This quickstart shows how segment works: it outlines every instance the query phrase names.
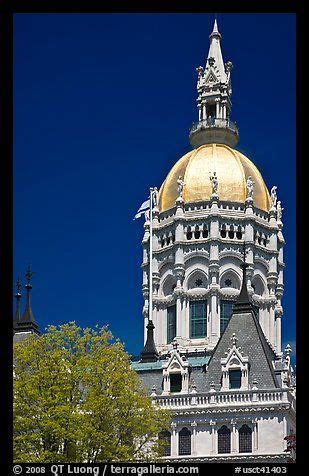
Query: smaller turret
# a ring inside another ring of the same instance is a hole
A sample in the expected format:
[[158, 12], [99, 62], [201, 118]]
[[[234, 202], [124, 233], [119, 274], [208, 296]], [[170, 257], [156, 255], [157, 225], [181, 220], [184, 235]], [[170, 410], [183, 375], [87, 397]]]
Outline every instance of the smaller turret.
[[20, 311], [21, 286], [19, 278], [16, 285], [17, 289], [17, 293], [15, 296], [17, 301], [16, 310], [14, 318], [14, 322], [13, 326], [14, 330], [14, 335], [21, 334], [28, 334], [30, 333], [39, 335], [40, 333], [39, 328], [35, 320], [31, 307], [31, 294], [32, 286], [31, 281], [33, 274], [29, 265], [26, 272], [26, 278], [27, 282], [25, 286], [27, 292], [26, 301], [26, 305], [24, 313], [21, 316]]

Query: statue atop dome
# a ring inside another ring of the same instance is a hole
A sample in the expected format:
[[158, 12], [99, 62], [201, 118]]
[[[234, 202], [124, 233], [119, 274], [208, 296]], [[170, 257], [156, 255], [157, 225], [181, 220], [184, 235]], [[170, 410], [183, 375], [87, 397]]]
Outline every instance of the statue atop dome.
[[178, 188], [178, 198], [184, 199], [183, 198], [183, 193], [184, 181], [182, 180], [182, 176], [179, 176], [177, 180]]
[[271, 206], [272, 204], [271, 208], [276, 208], [277, 200], [277, 194], [276, 189], [277, 191], [277, 186], [273, 186], [271, 189]]
[[213, 172], [213, 176], [210, 177], [210, 180], [212, 184], [212, 196], [217, 196], [218, 186], [218, 179], [216, 173], [217, 172]]
[[284, 209], [283, 207], [282, 209], [281, 202], [282, 201], [278, 201], [277, 204], [277, 220], [280, 221], [282, 220], [282, 213]]
[[253, 198], [253, 191], [255, 182], [253, 181], [251, 176], [248, 176], [246, 183], [247, 193], [247, 197], [245, 198], [252, 200]]

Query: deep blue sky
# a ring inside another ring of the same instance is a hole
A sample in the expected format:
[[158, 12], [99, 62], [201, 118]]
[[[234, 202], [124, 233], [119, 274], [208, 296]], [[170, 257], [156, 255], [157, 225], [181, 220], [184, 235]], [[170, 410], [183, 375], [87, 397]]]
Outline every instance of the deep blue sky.
[[[188, 129], [196, 117], [196, 67], [205, 63], [214, 16], [210, 14], [19, 14], [14, 16], [14, 217], [15, 277], [30, 263], [36, 273], [33, 281], [33, 311], [42, 331], [48, 323], [59, 324], [73, 319], [83, 326], [109, 323], [113, 333], [124, 341], [129, 352], [139, 354], [143, 341], [141, 274], [143, 220], [131, 221], [137, 209], [146, 196], [149, 186], [160, 186], [170, 168], [189, 148]], [[261, 172], [268, 187], [276, 183], [284, 208], [285, 259], [286, 263], [283, 330], [283, 342], [295, 341], [295, 20], [295, 14], [218, 14], [224, 60], [232, 60], [233, 107], [232, 116], [240, 127], [239, 149], [252, 159]]]

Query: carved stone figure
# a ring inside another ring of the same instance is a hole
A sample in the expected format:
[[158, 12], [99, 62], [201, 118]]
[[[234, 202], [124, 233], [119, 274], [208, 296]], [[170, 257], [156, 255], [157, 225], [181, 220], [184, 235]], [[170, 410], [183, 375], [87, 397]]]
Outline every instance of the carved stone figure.
[[218, 179], [216, 173], [217, 172], [214, 172], [212, 177], [210, 177], [210, 181], [212, 182], [212, 194], [216, 195], [218, 190]]
[[148, 221], [150, 221], [150, 210], [146, 210], [144, 214], [145, 218], [146, 223]]
[[284, 209], [283, 207], [282, 209], [281, 202], [282, 201], [278, 201], [277, 204], [277, 219], [281, 221], [282, 217], [282, 213]]
[[183, 198], [183, 191], [184, 181], [183, 181], [181, 176], [180, 175], [177, 181], [178, 187], [178, 196], [179, 198]]
[[253, 183], [252, 179], [250, 175], [247, 179], [246, 183], [247, 191], [247, 198], [251, 198], [253, 197], [253, 193], [254, 181]]
[[276, 207], [277, 201], [277, 194], [276, 189], [277, 191], [277, 186], [273, 186], [271, 189], [271, 197], [272, 207]]
[[153, 192], [153, 204], [155, 207], [158, 206], [159, 199], [158, 196], [158, 192], [157, 187], [154, 187]]

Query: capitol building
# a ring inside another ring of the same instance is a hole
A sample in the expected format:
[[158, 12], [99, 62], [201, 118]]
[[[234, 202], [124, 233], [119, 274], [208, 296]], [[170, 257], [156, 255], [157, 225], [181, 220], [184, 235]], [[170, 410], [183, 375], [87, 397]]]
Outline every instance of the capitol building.
[[[205, 66], [197, 67], [197, 122], [192, 125], [189, 136], [192, 149], [178, 160], [169, 172], [160, 188], [150, 190], [149, 206], [140, 213], [145, 219], [142, 243], [142, 279], [144, 334], [140, 358], [132, 361], [132, 366], [144, 384], [154, 404], [171, 412], [172, 426], [158, 436], [164, 440], [164, 462], [235, 462], [285, 463], [289, 457], [286, 437], [296, 432], [295, 423], [296, 400], [295, 373], [291, 365], [291, 346], [281, 347], [281, 329], [284, 318], [282, 299], [284, 288], [284, 262], [283, 209], [277, 187], [268, 188], [254, 162], [236, 149], [239, 137], [238, 125], [232, 119], [231, 87], [232, 63], [223, 61], [220, 32], [216, 20], [211, 33], [209, 51]], [[14, 321], [14, 341], [19, 342], [29, 333], [40, 334], [31, 310], [30, 299], [32, 274], [29, 267], [27, 271], [27, 299], [25, 313], [20, 312], [21, 284], [17, 285], [17, 305]]]
[[232, 121], [231, 84], [232, 63], [223, 61], [221, 49], [221, 35], [215, 20], [206, 65], [197, 68], [197, 99], [198, 121], [192, 126], [189, 137], [192, 149], [175, 163], [159, 189], [151, 189], [153, 204], [145, 214], [142, 260], [145, 334], [144, 346], [140, 360], [131, 363], [156, 404], [172, 412], [172, 428], [159, 436], [165, 440], [164, 461], [226, 462], [284, 462], [288, 459], [285, 436], [295, 433], [295, 374], [290, 363], [291, 347], [281, 348], [282, 297], [284, 290], [284, 246], [282, 210], [279, 191], [274, 185], [269, 191], [258, 169], [250, 159], [236, 149], [239, 136], [237, 124]]

